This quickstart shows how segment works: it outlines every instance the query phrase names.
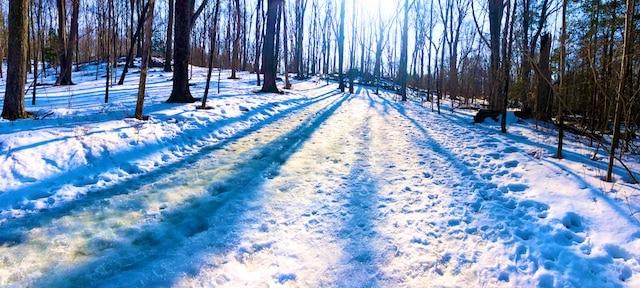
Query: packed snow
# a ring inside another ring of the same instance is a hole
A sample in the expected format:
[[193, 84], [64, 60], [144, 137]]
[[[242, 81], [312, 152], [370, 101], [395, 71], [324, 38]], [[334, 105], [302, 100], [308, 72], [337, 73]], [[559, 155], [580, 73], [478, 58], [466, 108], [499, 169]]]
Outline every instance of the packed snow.
[[[594, 149], [584, 137], [567, 135], [563, 161], [555, 158], [556, 132], [553, 126], [508, 117], [508, 134], [502, 134], [496, 121], [472, 124], [473, 111], [452, 109], [445, 100], [440, 116], [430, 105], [412, 97], [406, 102], [398, 101], [392, 92], [357, 86], [354, 95], [337, 91], [337, 84], [316, 78], [295, 82], [283, 95], [258, 93], [254, 74], [240, 73], [241, 80], [228, 80], [228, 71], [222, 71], [221, 81], [214, 79], [207, 110], [196, 110], [195, 104], [164, 104], [171, 91], [172, 74], [152, 69], [148, 80], [144, 111], [149, 121], [133, 120], [138, 78], [134, 70], [123, 85], [110, 87], [108, 103], [104, 104], [105, 80], [95, 66], [85, 66], [74, 75], [75, 86], [38, 85], [36, 106], [27, 99], [27, 109], [37, 114], [40, 120], [0, 121], [0, 285], [10, 287], [508, 287], [640, 287], [640, 187], [617, 165], [613, 184], [602, 181], [607, 157], [601, 148], [593, 162]], [[195, 97], [203, 97], [206, 70], [194, 66], [191, 89]], [[623, 158], [638, 178], [640, 159], [629, 154]], [[43, 84], [55, 82], [53, 76], [39, 80]]]

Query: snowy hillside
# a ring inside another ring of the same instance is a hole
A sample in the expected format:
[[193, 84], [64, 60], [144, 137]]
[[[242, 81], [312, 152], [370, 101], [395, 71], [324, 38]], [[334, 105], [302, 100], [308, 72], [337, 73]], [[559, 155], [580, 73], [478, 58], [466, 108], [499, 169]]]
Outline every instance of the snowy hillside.
[[[509, 134], [501, 134], [497, 123], [472, 124], [472, 111], [450, 112], [446, 102], [441, 116], [416, 100], [397, 102], [389, 91], [377, 95], [367, 87], [357, 87], [355, 94], [339, 93], [336, 84], [314, 79], [294, 83], [294, 89], [283, 94], [256, 94], [255, 75], [240, 74], [241, 80], [227, 80], [228, 73], [223, 71], [218, 95], [215, 82], [208, 103], [212, 110], [195, 110], [196, 104], [164, 104], [171, 91], [171, 72], [150, 71], [144, 112], [151, 118], [144, 122], [132, 119], [138, 82], [137, 73], [129, 74], [125, 85], [111, 87], [109, 103], [104, 103], [104, 78], [96, 77], [95, 67], [74, 74], [75, 87], [38, 86], [36, 106], [26, 105], [43, 120], [0, 121], [0, 286], [19, 287], [265, 287], [640, 287], [640, 185], [628, 183], [627, 173], [618, 167], [614, 184], [603, 182], [607, 157], [601, 150], [597, 161], [589, 160], [595, 151], [584, 138], [568, 134], [564, 160], [554, 159], [556, 134], [552, 127], [509, 118]], [[203, 95], [206, 70], [194, 68], [192, 92], [196, 98]], [[637, 156], [626, 156], [627, 165], [638, 175], [640, 162]]]

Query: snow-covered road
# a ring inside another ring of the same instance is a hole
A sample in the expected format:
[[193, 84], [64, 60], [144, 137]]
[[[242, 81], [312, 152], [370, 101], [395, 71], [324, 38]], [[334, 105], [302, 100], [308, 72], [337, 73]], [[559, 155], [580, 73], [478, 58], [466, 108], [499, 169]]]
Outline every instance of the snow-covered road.
[[[359, 88], [354, 95], [338, 93], [333, 85], [314, 88], [306, 100], [202, 151], [156, 171], [144, 174], [102, 191], [93, 192], [72, 203], [4, 223], [0, 255], [0, 283], [15, 286], [60, 287], [116, 287], [199, 286], [252, 287], [276, 286], [299, 287], [470, 287], [580, 286], [580, 281], [615, 287], [639, 271], [638, 254], [607, 242], [610, 236], [591, 235], [589, 225], [604, 225], [587, 220], [579, 212], [612, 208], [601, 201], [574, 203], [571, 198], [574, 192], [593, 193], [596, 189], [584, 181], [573, 180], [558, 187], [564, 177], [574, 177], [550, 162], [536, 161], [536, 153], [546, 149], [516, 134], [505, 136], [469, 124], [469, 118], [453, 114], [440, 116], [414, 104], [390, 101], [391, 95], [376, 95], [369, 89]], [[539, 197], [541, 191], [524, 197], [531, 187], [567, 198], [555, 201], [574, 206], [555, 211]], [[640, 234], [630, 237], [630, 247], [640, 247]], [[548, 176], [546, 183], [540, 183], [540, 174]], [[609, 256], [588, 257], [602, 252]]]

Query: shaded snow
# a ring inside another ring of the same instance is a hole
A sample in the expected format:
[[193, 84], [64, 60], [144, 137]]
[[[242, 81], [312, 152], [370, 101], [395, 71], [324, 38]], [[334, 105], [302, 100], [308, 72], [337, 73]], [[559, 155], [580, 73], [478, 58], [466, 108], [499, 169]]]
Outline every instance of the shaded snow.
[[[640, 210], [640, 187], [626, 183], [625, 171], [616, 169], [616, 183], [601, 182], [605, 162], [588, 160], [593, 151], [584, 140], [569, 135], [564, 160], [554, 159], [554, 130], [510, 117], [509, 134], [499, 134], [499, 124], [491, 121], [473, 125], [471, 112], [461, 111], [439, 115], [415, 101], [395, 102], [391, 93], [374, 94], [371, 89], [359, 87], [354, 95], [339, 93], [335, 84], [316, 79], [294, 83], [294, 89], [283, 95], [254, 93], [254, 75], [240, 74], [242, 80], [223, 80], [221, 93], [210, 95], [211, 110], [195, 110], [196, 104], [175, 105], [163, 104], [171, 90], [171, 74], [152, 70], [144, 110], [151, 120], [143, 122], [128, 118], [134, 111], [137, 79], [130, 75], [125, 85], [112, 88], [109, 104], [103, 104], [103, 80], [95, 80], [89, 69], [74, 76], [78, 85], [70, 87], [39, 87], [38, 105], [26, 107], [31, 111], [54, 112], [43, 120], [0, 121], [0, 285], [49, 287], [70, 286], [144, 287], [161, 286], [191, 287], [195, 286], [392, 287], [640, 287], [640, 224], [631, 214]], [[203, 95], [205, 70], [195, 68], [192, 91], [196, 97]], [[636, 174], [639, 169], [638, 158], [628, 158]]]

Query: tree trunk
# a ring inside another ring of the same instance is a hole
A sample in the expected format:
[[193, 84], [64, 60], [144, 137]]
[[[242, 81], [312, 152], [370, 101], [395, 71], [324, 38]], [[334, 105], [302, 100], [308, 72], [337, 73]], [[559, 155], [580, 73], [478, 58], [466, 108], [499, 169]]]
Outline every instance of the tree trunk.
[[556, 159], [563, 159], [563, 152], [564, 124], [564, 114], [563, 116], [565, 93], [566, 89], [565, 88], [566, 82], [565, 75], [566, 39], [567, 35], [566, 28], [566, 12], [567, 4], [568, 0], [563, 0], [562, 5], [561, 28], [560, 51], [560, 67], [559, 84], [558, 93], [556, 93], [557, 112], [558, 132], [558, 144], [556, 154]]
[[241, 9], [239, 0], [234, 0], [234, 4], [236, 11], [235, 17], [236, 31], [233, 42], [231, 66], [231, 75], [228, 79], [238, 79], [236, 72], [238, 68], [239, 62], [238, 56], [239, 57], [241, 30]]
[[[33, 62], [33, 70], [34, 80], [32, 84], [33, 85], [32, 94], [32, 98], [31, 105], [36, 105], [37, 87], [38, 70], [39, 56], [39, 49], [43, 49], [39, 45], [38, 37], [39, 33], [36, 29], [36, 27], [40, 27], [34, 24], [34, 15], [38, 11], [34, 11], [36, 7], [35, 1], [31, 1], [32, 8], [29, 17], [30, 19], [31, 35], [32, 42], [31, 46], [33, 46], [32, 52]], [[0, 55], [0, 59], [4, 59]]]
[[409, 7], [409, 1], [405, 0], [404, 15], [403, 25], [401, 37], [401, 46], [399, 68], [398, 72], [399, 76], [400, 93], [402, 101], [407, 101], [407, 73], [408, 51], [408, 29]]
[[211, 37], [210, 42], [210, 50], [208, 62], [208, 66], [207, 79], [204, 93], [200, 109], [207, 109], [206, 103], [208, 96], [213, 68], [214, 55], [217, 54], [217, 50], [216, 44], [217, 40], [218, 20], [220, 1], [221, 0], [217, 0], [216, 3], [214, 15], [213, 26], [210, 37]]
[[65, 72], [65, 74], [60, 73], [64, 77], [59, 85], [73, 85], [72, 78], [72, 71], [74, 55], [74, 50], [76, 49], [78, 36], [78, 31], [79, 27], [78, 23], [79, 17], [79, 5], [80, 0], [72, 0], [72, 11], [70, 32], [66, 49], [66, 60], [64, 64], [63, 62], [64, 68], [60, 70]]
[[550, 65], [549, 67], [550, 58], [551, 40], [549, 34], [545, 34], [541, 36], [541, 47], [539, 65], [538, 63], [539, 71], [537, 77], [538, 87], [536, 112], [539, 120], [548, 121], [551, 119], [552, 107], [552, 100], [551, 102], [552, 92], [550, 82], [551, 76]]
[[[2, 6], [4, 5], [0, 5], [0, 39], [4, 39], [5, 31], [5, 23], [4, 12]], [[4, 41], [0, 41], [0, 59], [4, 59], [4, 46], [3, 48]], [[4, 72], [2, 66], [4, 65], [0, 65], [0, 78], [4, 78]]]
[[292, 86], [289, 80], [289, 74], [288, 69], [289, 65], [288, 60], [289, 59], [288, 54], [288, 35], [286, 7], [286, 2], [287, 1], [283, 0], [282, 7], [280, 10], [281, 15], [282, 13], [283, 21], [283, 31], [282, 36], [283, 34], [284, 52], [284, 68], [285, 84], [284, 89], [290, 89], [293, 87]]
[[172, 72], [173, 45], [173, 32], [174, 18], [175, 20], [174, 14], [175, 0], [168, 0], [168, 22], [166, 40], [165, 60], [164, 67], [164, 72]]
[[60, 74], [56, 82], [56, 85], [71, 85], [69, 76], [70, 71], [66, 71], [65, 68], [67, 67], [66, 63], [69, 61], [68, 56], [66, 53], [67, 42], [66, 23], [66, 0], [56, 0], [57, 7], [58, 13], [58, 60], [60, 64]]
[[2, 113], [2, 118], [13, 121], [14, 120], [28, 117], [24, 104], [25, 84], [26, 80], [27, 60], [28, 24], [28, 1], [20, 0], [9, 0], [9, 21], [7, 69], [6, 89]]
[[378, 39], [376, 45], [376, 55], [374, 71], [376, 82], [376, 94], [379, 94], [379, 89], [381, 77], [381, 64], [383, 48], [384, 36], [384, 27], [382, 23], [380, 23], [379, 26], [379, 32]]
[[623, 43], [623, 53], [621, 58], [620, 76], [618, 81], [614, 119], [614, 125], [607, 172], [605, 182], [613, 182], [613, 169], [615, 157], [615, 152], [618, 147], [620, 139], [621, 120], [623, 111], [623, 99], [629, 84], [631, 85], [629, 69], [632, 49], [633, 38], [632, 35], [635, 28], [633, 21], [635, 8], [635, 0], [626, 0], [625, 23]]
[[503, 16], [504, 4], [503, 0], [489, 0], [489, 13], [490, 35], [490, 48], [491, 52], [490, 67], [490, 83], [491, 88], [490, 105], [490, 109], [498, 111], [502, 109], [503, 104], [502, 97], [502, 91], [503, 71], [501, 70], [500, 43], [501, 25]]
[[345, 0], [341, 0], [340, 17], [339, 31], [338, 40], [338, 54], [339, 60], [338, 58], [339, 64], [339, 88], [341, 92], [345, 92], [344, 77], [343, 71], [344, 57], [344, 42], [345, 38], [344, 34], [345, 16]]
[[263, 11], [262, 6], [263, 0], [257, 0], [256, 14], [255, 41], [256, 41], [255, 46], [255, 51], [254, 72], [256, 73], [257, 81], [257, 86], [261, 86], [261, 82], [260, 73], [261, 75], [260, 66], [260, 60], [261, 36], [263, 32], [262, 26]]
[[275, 44], [277, 20], [278, 12], [282, 4], [283, 0], [268, 0], [266, 31], [263, 48], [263, 59], [264, 77], [263, 86], [260, 92], [275, 93], [281, 93], [277, 87], [276, 83], [277, 69], [277, 53], [276, 55], [277, 48]]
[[[139, 84], [139, 88], [137, 98], [135, 113], [135, 118], [141, 120], [146, 120], [143, 114], [144, 98], [146, 86], [147, 72], [149, 64], [151, 53], [151, 45], [153, 24], [154, 6], [155, 0], [148, 0], [148, 11], [146, 12], [145, 27], [142, 56], [142, 60], [140, 72]], [[139, 21], [143, 21], [140, 18]]]
[[[308, 0], [297, 0], [296, 4], [296, 28], [298, 29], [297, 33], [296, 42], [297, 40], [296, 48], [296, 52], [295, 56], [297, 75], [299, 79], [304, 78], [307, 71], [304, 65], [303, 55], [304, 27], [304, 19]], [[315, 22], [315, 14], [314, 16], [314, 24]], [[311, 46], [308, 48], [311, 49]]]
[[506, 1], [507, 9], [506, 21], [510, 21], [510, 25], [505, 25], [504, 33], [502, 42], [503, 44], [502, 51], [503, 49], [503, 65], [502, 72], [504, 76], [503, 79], [504, 88], [503, 91], [503, 104], [501, 112], [501, 133], [507, 133], [506, 124], [507, 114], [508, 98], [511, 79], [511, 64], [513, 44], [513, 33], [515, 22], [516, 5], [514, 3], [514, 7], [511, 14], [510, 11], [511, 1]]
[[[139, 37], [142, 32], [143, 24], [144, 26], [144, 21], [141, 21], [147, 16], [145, 16], [149, 7], [149, 2], [144, 7], [142, 15], [142, 19], [139, 19], [138, 23], [136, 27], [136, 31], [131, 40], [130, 46], [126, 58], [126, 63], [123, 68], [121, 76], [118, 82], [118, 85], [123, 85], [124, 83], [125, 77], [128, 72], [129, 67], [133, 64], [133, 54], [135, 46]], [[171, 65], [168, 66], [171, 68]], [[165, 67], [166, 69], [166, 62]]]
[[198, 101], [191, 94], [189, 86], [189, 63], [191, 52], [191, 34], [193, 11], [193, 1], [189, 0], [176, 0], [175, 5], [174, 48], [174, 74], [172, 91], [167, 103], [192, 103]]

